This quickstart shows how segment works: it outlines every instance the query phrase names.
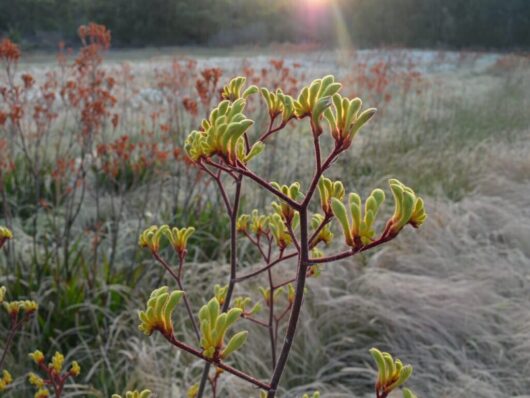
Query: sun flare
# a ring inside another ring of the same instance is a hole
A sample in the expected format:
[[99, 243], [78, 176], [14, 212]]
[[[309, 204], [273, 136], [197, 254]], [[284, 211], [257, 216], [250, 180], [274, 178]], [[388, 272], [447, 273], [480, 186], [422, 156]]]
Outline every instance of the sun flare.
[[334, 0], [301, 0], [304, 2], [308, 5], [314, 7], [321, 7], [327, 5], [328, 5]]

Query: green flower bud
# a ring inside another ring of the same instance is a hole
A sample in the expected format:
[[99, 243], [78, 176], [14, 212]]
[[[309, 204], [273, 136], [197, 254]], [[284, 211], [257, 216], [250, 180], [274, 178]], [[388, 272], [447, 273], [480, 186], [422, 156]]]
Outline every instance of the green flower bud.
[[184, 293], [184, 292], [176, 290], [170, 293], [166, 285], [152, 292], [148, 301], [146, 311], [139, 311], [139, 318], [141, 322], [139, 328], [143, 333], [149, 336], [156, 330], [166, 336], [173, 335], [173, 330], [172, 313], [179, 302]]
[[382, 352], [375, 348], [371, 348], [370, 352], [377, 366], [378, 374], [376, 384], [376, 389], [378, 396], [383, 394], [388, 395], [390, 392], [404, 384], [410, 377], [413, 370], [411, 365], [407, 365], [403, 366], [402, 362], [398, 359], [394, 360], [390, 354], [385, 352]]

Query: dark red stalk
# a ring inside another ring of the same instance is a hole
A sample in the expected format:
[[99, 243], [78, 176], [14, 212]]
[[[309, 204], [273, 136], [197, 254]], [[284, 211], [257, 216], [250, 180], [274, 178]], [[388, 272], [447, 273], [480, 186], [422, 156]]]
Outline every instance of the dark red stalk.
[[236, 282], [240, 282], [249, 279], [262, 273], [270, 269], [276, 265], [286, 260], [294, 257], [298, 255], [298, 253], [296, 252], [292, 252], [286, 255], [283, 255], [274, 261], [259, 269], [248, 274], [240, 276], [241, 277], [236, 278]]
[[[237, 272], [237, 220], [241, 195], [242, 181], [242, 176], [235, 177], [236, 188], [234, 196], [234, 202], [233, 206], [231, 205], [221, 180], [218, 175], [215, 180], [221, 191], [223, 199], [224, 199], [227, 212], [230, 218], [230, 276], [227, 293], [225, 299], [222, 310], [226, 312], [230, 306], [230, 304], [236, 282]], [[204, 368], [199, 385], [198, 398], [202, 398], [210, 370], [210, 363], [207, 363]]]
[[284, 370], [293, 341], [302, 305], [307, 271], [309, 249], [308, 245], [307, 222], [307, 209], [303, 208], [300, 212], [300, 242], [301, 248], [297, 274], [297, 279], [296, 292], [285, 338], [279, 358], [272, 377], [268, 391], [267, 398], [274, 398], [276, 393], [277, 388]]
[[173, 335], [165, 336], [165, 338], [172, 344], [178, 348], [191, 354], [205, 361], [209, 364], [212, 364], [217, 367], [242, 379], [263, 389], [268, 390], [270, 385], [257, 379], [252, 376], [233, 367], [220, 362], [210, 358], [205, 357], [202, 352], [184, 343], [177, 340]]

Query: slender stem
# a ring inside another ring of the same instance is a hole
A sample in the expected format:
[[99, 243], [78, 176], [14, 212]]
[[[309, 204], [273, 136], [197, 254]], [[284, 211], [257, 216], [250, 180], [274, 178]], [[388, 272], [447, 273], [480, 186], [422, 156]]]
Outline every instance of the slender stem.
[[264, 188], [272, 193], [279, 198], [286, 202], [290, 206], [294, 209], [299, 211], [301, 209], [301, 205], [282, 192], [273, 187], [270, 183], [265, 180], [257, 175], [253, 172], [241, 164], [240, 167], [234, 168], [234, 172], [235, 171], [250, 178], [256, 182]]
[[319, 172], [322, 168], [321, 161], [321, 153], [320, 148], [319, 137], [315, 135], [314, 136], [314, 144], [316, 163], [316, 168]]
[[317, 161], [316, 169], [311, 183], [309, 188], [306, 193], [306, 197], [300, 207], [307, 207], [309, 204], [317, 187], [319, 179], [322, 175], [333, 162], [337, 156], [340, 152], [336, 147], [328, 156], [325, 161], [321, 164]]
[[215, 162], [209, 159], [204, 159], [204, 162], [218, 169], [218, 171], [223, 171], [230, 175], [231, 177], [235, 178], [234, 174], [231, 172], [233, 171], [226, 166], [225, 166], [217, 162]]
[[22, 325], [22, 320], [21, 322], [17, 322], [17, 318], [12, 316], [11, 319], [11, 326], [10, 331], [8, 335], [2, 356], [0, 359], [0, 371], [3, 367], [3, 365], [5, 360], [7, 356], [7, 354], [12, 344], [17, 331], [20, 326]]
[[363, 252], [387, 242], [393, 239], [398, 235], [393, 234], [391, 235], [385, 236], [375, 241], [360, 248], [356, 249], [357, 248], [352, 248], [332, 256], [310, 259], [308, 261], [310, 265], [317, 264], [332, 262], [342, 259], [350, 257], [360, 252]]
[[270, 292], [269, 309], [269, 319], [268, 321], [269, 335], [271, 347], [271, 351], [272, 369], [276, 368], [276, 342], [274, 333], [273, 329], [274, 313], [274, 294], [275, 290], [273, 282], [271, 268], [266, 272], [268, 272], [268, 279]]
[[216, 175], [215, 175], [209, 170], [205, 167], [204, 166], [204, 170], [206, 170], [214, 179], [219, 188], [228, 214], [231, 215], [233, 212], [232, 207], [228, 198], [228, 196], [220, 178], [220, 174]]
[[210, 358], [205, 357], [200, 351], [184, 343], [179, 341], [172, 335], [165, 335], [166, 339], [172, 344], [178, 348], [191, 354], [205, 361], [209, 364], [212, 364], [217, 367], [240, 378], [265, 390], [268, 390], [270, 386], [266, 383], [261, 381], [250, 375], [231, 366], [225, 364], [217, 360]]
[[240, 176], [236, 181], [236, 189], [234, 203], [230, 217], [230, 279], [227, 293], [223, 307], [223, 313], [228, 310], [236, 282], [237, 272], [237, 219], [241, 196], [242, 179]]
[[236, 282], [240, 282], [249, 279], [266, 271], [270, 269], [276, 265], [286, 260], [294, 257], [298, 255], [298, 254], [299, 253], [295, 252], [288, 253], [290, 254], [280, 256], [279, 258], [263, 267], [257, 270], [245, 275], [239, 276], [241, 277], [236, 278]]
[[246, 231], [245, 230], [244, 234], [249, 240], [259, 251], [263, 259], [263, 260], [267, 262], [267, 256], [263, 250], [260, 243], [259, 238], [255, 239]]
[[308, 263], [309, 248], [308, 243], [308, 230], [307, 209], [305, 208], [300, 211], [300, 252], [297, 276], [297, 281], [295, 297], [285, 338], [280, 355], [272, 376], [268, 393], [267, 398], [274, 398], [290, 352], [297, 326], [303, 300]]
[[274, 128], [272, 128], [273, 123], [275, 118], [273, 119], [271, 118], [268, 131], [263, 134], [262, 135], [258, 140], [264, 142], [268, 137], [282, 129], [287, 125], [287, 122], [282, 122], [278, 127]]
[[269, 327], [268, 323], [254, 318], [250, 316], [242, 315], [243, 318], [248, 320], [256, 324], [267, 328]]
[[277, 289], [285, 286], [296, 281], [296, 278], [293, 278], [274, 286], [274, 289]]
[[[236, 278], [237, 276], [237, 219], [241, 197], [242, 181], [242, 177], [240, 176], [235, 179], [236, 184], [236, 188], [234, 196], [234, 204], [231, 206], [219, 176], [215, 179], [222, 193], [226, 208], [230, 218], [230, 246], [231, 250], [230, 257], [230, 278], [224, 304], [222, 309], [225, 313], [229, 308], [235, 285], [237, 282]], [[199, 385], [199, 390], [196, 398], [202, 398], [208, 377], [211, 363], [205, 364]]]
[[152, 252], [153, 257], [155, 258], [176, 281], [179, 289], [184, 292], [183, 299], [188, 315], [192, 323], [195, 335], [197, 340], [200, 341], [200, 332], [188, 299], [187, 294], [184, 290], [180, 275], [180, 269], [182, 268], [183, 258], [180, 259], [179, 274], [175, 273], [167, 262], [156, 252]]

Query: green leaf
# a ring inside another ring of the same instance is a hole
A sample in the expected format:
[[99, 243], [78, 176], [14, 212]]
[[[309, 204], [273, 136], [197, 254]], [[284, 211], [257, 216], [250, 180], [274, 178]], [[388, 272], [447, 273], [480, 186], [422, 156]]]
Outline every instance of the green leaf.
[[350, 223], [347, 214], [346, 207], [341, 201], [336, 198], [331, 198], [331, 205], [333, 213], [340, 223], [342, 227], [346, 242], [348, 245], [353, 246], [354, 242], [351, 233]]
[[248, 332], [246, 331], [242, 331], [240, 332], [235, 334], [229, 341], [226, 347], [223, 351], [222, 354], [223, 358], [226, 358], [235, 351], [242, 347], [245, 343], [247, 339]]

